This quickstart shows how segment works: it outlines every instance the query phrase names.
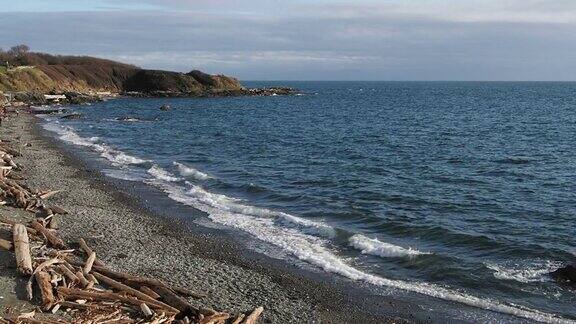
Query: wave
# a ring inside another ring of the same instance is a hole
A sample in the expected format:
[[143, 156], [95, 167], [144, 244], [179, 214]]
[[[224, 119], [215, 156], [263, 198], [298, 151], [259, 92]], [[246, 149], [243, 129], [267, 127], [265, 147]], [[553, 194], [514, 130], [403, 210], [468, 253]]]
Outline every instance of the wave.
[[57, 122], [49, 122], [43, 125], [44, 129], [58, 134], [59, 138], [64, 141], [75, 145], [88, 147], [97, 152], [104, 158], [117, 165], [135, 165], [149, 163], [150, 161], [133, 156], [119, 150], [111, 148], [107, 145], [98, 143], [99, 139], [98, 137], [88, 137], [90, 138], [83, 137], [78, 134], [70, 127], [61, 125]]
[[180, 174], [185, 177], [192, 177], [198, 180], [206, 180], [212, 177], [209, 176], [209, 175], [198, 170], [178, 162], [173, 162], [173, 164], [177, 167]]
[[[391, 279], [372, 274], [354, 267], [332, 249], [332, 242], [326, 237], [333, 237], [335, 229], [326, 224], [267, 209], [243, 204], [241, 200], [209, 192], [201, 187], [185, 181], [185, 186], [174, 183], [181, 179], [154, 164], [147, 171], [154, 178], [147, 182], [163, 189], [171, 199], [206, 212], [211, 220], [217, 223], [249, 233], [258, 239], [280, 248], [286, 253], [328, 272], [340, 275], [353, 280], [363, 281], [378, 286], [389, 287], [422, 294], [467, 305], [538, 321], [553, 323], [575, 323], [575, 322], [535, 310], [513, 306], [493, 300], [481, 298], [433, 284]], [[97, 144], [98, 138], [82, 138], [70, 128], [47, 123], [44, 128], [56, 132], [62, 140], [78, 145], [90, 147], [115, 164], [141, 164], [150, 162], [110, 148], [104, 144]], [[403, 248], [361, 236], [352, 236], [351, 242], [356, 248], [380, 255], [408, 255], [422, 252]], [[197, 175], [192, 168], [187, 167], [178, 169], [188, 171], [191, 176]]]
[[[535, 310], [513, 306], [493, 300], [481, 298], [433, 284], [390, 279], [365, 272], [350, 265], [330, 248], [330, 241], [318, 236], [310, 234], [292, 227], [280, 226], [270, 214], [264, 213], [265, 209], [247, 206], [241, 208], [237, 201], [223, 195], [210, 193], [197, 186], [188, 189], [175, 185], [168, 186], [164, 185], [163, 189], [171, 199], [206, 212], [211, 220], [217, 223], [249, 233], [258, 239], [280, 248], [286, 253], [315, 266], [327, 272], [338, 274], [353, 280], [362, 281], [379, 286], [389, 287], [422, 294], [475, 307], [542, 322], [555, 323], [575, 323], [575, 322]], [[321, 223], [310, 224], [305, 220], [292, 216], [295, 223], [324, 227]]]
[[153, 165], [147, 172], [155, 178], [169, 182], [176, 182], [182, 180], [179, 178], [174, 176], [170, 173], [167, 171], [156, 165]]
[[382, 242], [377, 239], [372, 239], [360, 234], [357, 234], [350, 237], [349, 241], [350, 245], [359, 250], [364, 254], [368, 254], [383, 257], [413, 257], [418, 255], [431, 254], [428, 252], [421, 252], [408, 247], [408, 249], [388, 243]]
[[495, 278], [503, 280], [511, 280], [523, 283], [536, 282], [542, 282], [550, 280], [548, 274], [556, 270], [562, 266], [561, 262], [543, 261], [537, 261], [529, 265], [515, 264], [505, 264], [485, 263], [486, 267], [494, 271], [493, 274]]

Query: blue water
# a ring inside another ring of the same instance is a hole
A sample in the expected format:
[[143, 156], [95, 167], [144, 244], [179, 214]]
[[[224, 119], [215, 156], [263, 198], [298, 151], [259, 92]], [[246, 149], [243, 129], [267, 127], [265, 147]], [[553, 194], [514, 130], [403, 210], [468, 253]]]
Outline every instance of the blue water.
[[[546, 274], [576, 259], [576, 83], [457, 83], [329, 82], [281, 82], [299, 89], [303, 95], [291, 96], [194, 99], [120, 99], [74, 108], [86, 117], [78, 121], [51, 121], [52, 128], [65, 140], [86, 147], [111, 161], [108, 175], [159, 186], [177, 203], [183, 203], [209, 212], [211, 221], [244, 231], [285, 254], [278, 257], [301, 259], [320, 270], [381, 286], [390, 286], [538, 320], [576, 319], [576, 291], [551, 281]], [[173, 107], [168, 113], [157, 109], [167, 102]], [[251, 86], [272, 85], [268, 83], [247, 83]], [[128, 116], [130, 121], [116, 120]]]

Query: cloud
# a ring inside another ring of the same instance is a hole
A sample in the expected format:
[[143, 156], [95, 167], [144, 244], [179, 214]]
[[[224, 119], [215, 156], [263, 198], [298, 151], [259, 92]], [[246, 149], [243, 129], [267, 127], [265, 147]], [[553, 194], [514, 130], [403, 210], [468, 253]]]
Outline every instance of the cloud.
[[[165, 1], [145, 0], [146, 6], [157, 6], [159, 10], [120, 10], [81, 12], [5, 13], [0, 16], [0, 47], [23, 42], [38, 50], [61, 53], [100, 55], [151, 68], [164, 68], [184, 71], [199, 68], [215, 73], [233, 74], [243, 79], [365, 79], [408, 80], [453, 79], [464, 80], [573, 79], [574, 62], [573, 54], [576, 50], [575, 19], [576, 5], [573, 1], [505, 0], [475, 0], [365, 1], [329, 4], [325, 1], [304, 5], [303, 1], [267, 1], [267, 5], [258, 6], [261, 1], [254, 2], [223, 0], [217, 1]], [[106, 4], [112, 6], [120, 2], [107, 0]]]

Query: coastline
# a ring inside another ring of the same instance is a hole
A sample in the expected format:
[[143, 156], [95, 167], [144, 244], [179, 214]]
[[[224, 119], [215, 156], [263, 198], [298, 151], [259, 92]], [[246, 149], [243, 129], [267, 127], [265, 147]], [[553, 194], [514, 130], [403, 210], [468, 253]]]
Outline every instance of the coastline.
[[[21, 114], [3, 121], [3, 136], [17, 144], [31, 143], [32, 147], [23, 148], [24, 156], [17, 159], [25, 168], [26, 183], [32, 187], [64, 189], [62, 193], [53, 198], [54, 202], [68, 210], [70, 214], [63, 217], [60, 233], [65, 241], [73, 242], [84, 236], [103, 261], [114, 269], [145, 275], [152, 275], [173, 284], [208, 293], [209, 297], [199, 300], [191, 300], [192, 304], [231, 311], [244, 311], [263, 304], [265, 311], [261, 322], [281, 323], [342, 322], [402, 322], [398, 317], [409, 318], [412, 311], [410, 304], [400, 306], [391, 299], [379, 297], [365, 300], [363, 306], [350, 294], [346, 294], [327, 283], [323, 283], [288, 269], [271, 266], [274, 261], [241, 248], [234, 239], [175, 217], [166, 217], [153, 212], [138, 202], [138, 198], [120, 190], [53, 140], [42, 133], [35, 116]], [[10, 305], [20, 298], [11, 295], [15, 287], [8, 282], [16, 280], [15, 269], [10, 269], [10, 259], [2, 271], [2, 306]], [[2, 206], [2, 213], [24, 219], [32, 219], [32, 214]]]

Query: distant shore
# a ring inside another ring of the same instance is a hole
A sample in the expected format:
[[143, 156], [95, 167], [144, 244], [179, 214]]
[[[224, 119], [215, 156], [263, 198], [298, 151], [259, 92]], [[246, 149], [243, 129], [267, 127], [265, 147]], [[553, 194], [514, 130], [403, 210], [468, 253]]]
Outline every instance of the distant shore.
[[[160, 278], [172, 284], [189, 287], [208, 294], [208, 298], [190, 301], [200, 306], [231, 311], [245, 311], [261, 304], [266, 308], [262, 322], [279, 323], [311, 323], [316, 322], [339, 323], [364, 323], [403, 322], [394, 316], [372, 314], [353, 298], [345, 295], [336, 288], [290, 271], [283, 271], [263, 261], [254, 253], [239, 250], [237, 242], [221, 234], [197, 228], [201, 226], [149, 211], [134, 195], [119, 191], [115, 186], [104, 180], [100, 174], [70, 154], [57, 143], [42, 134], [35, 117], [28, 114], [22, 114], [2, 122], [3, 137], [21, 145], [28, 143], [32, 145], [23, 147], [23, 157], [18, 160], [25, 168], [26, 183], [32, 187], [65, 189], [60, 195], [54, 198], [54, 202], [71, 212], [64, 217], [60, 231], [66, 241], [75, 241], [80, 237], [87, 238], [102, 260], [115, 269]], [[15, 295], [20, 284], [8, 259], [0, 274], [0, 307], [18, 304], [26, 309], [22, 296]], [[3, 214], [15, 215], [23, 220], [31, 219], [33, 214], [1, 206]], [[386, 312], [395, 313], [393, 301], [382, 299]], [[145, 197], [150, 205], [153, 197]]]

